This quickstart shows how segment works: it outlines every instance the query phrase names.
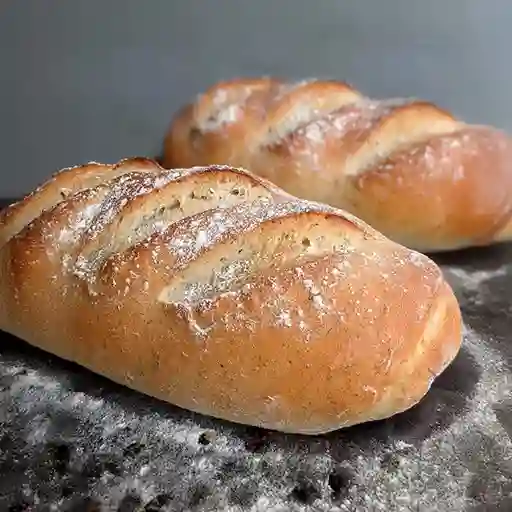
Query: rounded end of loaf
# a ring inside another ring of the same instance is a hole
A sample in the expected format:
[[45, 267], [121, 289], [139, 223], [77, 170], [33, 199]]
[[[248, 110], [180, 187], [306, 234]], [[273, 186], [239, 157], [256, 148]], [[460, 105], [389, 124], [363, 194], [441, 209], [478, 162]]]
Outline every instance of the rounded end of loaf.
[[360, 422], [385, 419], [401, 413], [419, 404], [428, 392], [435, 381], [451, 364], [459, 353], [463, 339], [463, 326], [460, 308], [457, 299], [448, 283], [443, 281], [436, 299], [432, 304], [423, 333], [416, 343], [411, 346], [411, 352], [401, 377], [397, 375], [395, 386], [375, 409], [369, 411], [366, 417], [360, 418]]
[[[404, 340], [407, 346], [408, 356], [396, 367], [387, 368], [390, 379], [383, 379], [381, 374], [383, 367], [379, 366], [374, 375], [357, 372], [355, 379], [361, 390], [371, 390], [378, 399], [370, 406], [367, 402], [365, 408], [360, 407], [361, 396], [357, 394], [349, 398], [346, 394], [347, 407], [353, 413], [344, 415], [344, 422], [330, 422], [324, 418], [316, 418], [318, 425], [311, 424], [306, 428], [297, 427], [289, 429], [289, 433], [299, 433], [305, 435], [319, 435], [369, 422], [380, 421], [402, 413], [418, 405], [424, 398], [437, 378], [448, 369], [459, 353], [463, 340], [463, 326], [460, 308], [455, 295], [447, 282], [443, 280], [437, 295], [430, 308], [423, 332], [417, 340], [410, 338]], [[387, 381], [387, 385], [373, 387], [372, 384], [383, 380]], [[345, 394], [346, 390], [341, 389], [340, 393]]]
[[491, 127], [466, 125], [450, 134], [442, 134], [395, 152], [377, 165], [356, 176], [348, 178], [344, 195], [345, 207], [390, 238], [408, 247], [427, 253], [457, 250], [477, 246], [489, 245], [496, 242], [510, 240], [512, 233], [510, 222], [512, 211], [512, 139], [506, 134]]

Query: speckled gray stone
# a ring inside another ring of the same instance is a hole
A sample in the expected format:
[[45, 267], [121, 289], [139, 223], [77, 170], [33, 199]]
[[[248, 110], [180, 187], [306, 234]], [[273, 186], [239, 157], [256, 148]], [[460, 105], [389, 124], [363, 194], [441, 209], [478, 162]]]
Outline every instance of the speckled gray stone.
[[158, 511], [306, 511], [512, 511], [512, 319], [512, 247], [503, 246], [437, 257], [461, 302], [466, 328], [464, 347], [451, 367], [436, 381], [427, 397], [416, 407], [387, 421], [363, 425], [318, 437], [291, 436], [233, 425], [189, 413], [129, 391], [0, 332], [0, 511]]

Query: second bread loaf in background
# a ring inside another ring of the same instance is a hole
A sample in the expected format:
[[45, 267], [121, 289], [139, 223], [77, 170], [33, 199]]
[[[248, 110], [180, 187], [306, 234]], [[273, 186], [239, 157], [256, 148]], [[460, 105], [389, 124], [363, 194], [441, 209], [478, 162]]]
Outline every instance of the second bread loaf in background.
[[292, 83], [270, 78], [242, 79], [218, 83], [181, 110], [173, 120], [165, 141], [163, 164], [167, 167], [218, 164], [241, 166], [273, 182], [294, 195], [332, 205], [351, 212], [397, 242], [424, 252], [445, 251], [506, 241], [512, 238], [512, 139], [496, 128], [467, 124], [431, 103], [418, 100], [373, 100], [343, 82], [315, 80]]

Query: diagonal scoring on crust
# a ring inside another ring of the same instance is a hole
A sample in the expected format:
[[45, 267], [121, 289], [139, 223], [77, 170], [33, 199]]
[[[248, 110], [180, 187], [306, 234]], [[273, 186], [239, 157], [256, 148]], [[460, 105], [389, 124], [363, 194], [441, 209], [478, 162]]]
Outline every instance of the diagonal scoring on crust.
[[[188, 231], [189, 235], [182, 238], [174, 231], [171, 242], [171, 251], [179, 254], [180, 249], [185, 249], [185, 254], [177, 259], [176, 278], [160, 292], [159, 299], [163, 302], [193, 306], [239, 287], [263, 270], [272, 266], [283, 267], [296, 263], [302, 259], [311, 259], [347, 250], [363, 233], [350, 223], [340, 223], [340, 218], [315, 205], [295, 201], [270, 204], [264, 200], [248, 204], [238, 205], [231, 209], [213, 213], [207, 221], [210, 225], [204, 229], [202, 219]], [[325, 235], [327, 228], [337, 234], [329, 237]], [[179, 267], [186, 262], [190, 263], [182, 271]], [[229, 239], [229, 245], [217, 243]], [[210, 242], [201, 244], [201, 238]], [[195, 238], [196, 244], [190, 244]]]
[[250, 152], [256, 153], [287, 145], [291, 140], [298, 144], [300, 139], [306, 139], [312, 142], [325, 142], [325, 138], [332, 138], [334, 143], [346, 144], [348, 139], [352, 144], [351, 153], [344, 165], [343, 175], [358, 175], [407, 145], [427, 140], [434, 135], [450, 134], [465, 126], [449, 113], [429, 102], [404, 98], [377, 100], [365, 96], [344, 82], [320, 80], [307, 80], [295, 83], [289, 83], [271, 79], [251, 82], [243, 81], [237, 85], [236, 81], [219, 83], [199, 97], [194, 118], [195, 128], [205, 135], [221, 131], [232, 125], [242, 125], [253, 113], [258, 106], [262, 113], [256, 125], [246, 137]]
[[[277, 262], [283, 256], [283, 264], [296, 258], [321, 256], [345, 247], [350, 236], [374, 233], [370, 228], [349, 215], [343, 217], [334, 208], [293, 198], [271, 184], [242, 170], [223, 166], [197, 167], [186, 169], [166, 170], [149, 161], [134, 159], [112, 166], [96, 164], [66, 170], [56, 174], [36, 191], [15, 205], [14, 215], [18, 215], [17, 228], [11, 247], [14, 255], [28, 238], [33, 246], [51, 245], [46, 251], [47, 257], [60, 259], [64, 272], [71, 272], [88, 283], [90, 292], [95, 293], [98, 275], [105, 284], [107, 269], [118, 268], [124, 257], [133, 258], [133, 252], [147, 251], [148, 247], [167, 248], [168, 257], [181, 266], [172, 268], [169, 278], [180, 272], [184, 280], [188, 272], [183, 270], [185, 259], [199, 276], [205, 256], [194, 252], [194, 246], [204, 250], [226, 240], [228, 234], [232, 239], [228, 251], [215, 263], [210, 262], [209, 281], [213, 275], [227, 283], [227, 270], [237, 271], [239, 281], [246, 274]], [[325, 222], [340, 226], [339, 240], [328, 239], [321, 233]], [[302, 231], [295, 226], [305, 214], [311, 227]], [[247, 240], [241, 235], [259, 230], [259, 242]], [[280, 221], [278, 230], [285, 233], [273, 233], [272, 222]], [[36, 203], [37, 209], [26, 214], [31, 203]], [[159, 296], [168, 298], [169, 292], [167, 287]], [[58, 193], [65, 185], [68, 191], [66, 195]], [[188, 252], [188, 259], [183, 257], [183, 247]]]
[[380, 101], [362, 99], [339, 109], [326, 116], [298, 128], [294, 135], [313, 143], [325, 142], [333, 145], [337, 144], [346, 148], [345, 158], [340, 161], [343, 176], [356, 176], [363, 173], [402, 148], [415, 143], [425, 141], [435, 135], [451, 133], [459, 128], [459, 124], [449, 115], [432, 104], [420, 101], [399, 99]]
[[259, 198], [273, 199], [273, 192], [262, 183], [237, 170], [226, 168], [198, 168], [187, 169], [177, 174], [167, 175], [165, 170], [161, 177], [163, 186], [144, 189], [143, 195], [128, 195], [126, 188], [120, 191], [121, 203], [117, 203], [117, 210], [114, 214], [111, 206], [106, 208], [106, 220], [99, 215], [89, 227], [85, 243], [82, 246], [78, 257], [76, 270], [83, 275], [95, 273], [103, 261], [114, 253], [121, 253], [146, 240], [154, 234], [163, 231], [169, 226], [191, 216], [207, 210], [228, 208], [233, 205], [243, 202], [250, 202]]
[[160, 167], [154, 161], [144, 158], [134, 158], [130, 159], [124, 159], [113, 165], [108, 165], [95, 162], [63, 169], [59, 171], [20, 201], [11, 205], [0, 212], [0, 247], [40, 215], [81, 191], [96, 187], [103, 183], [112, 179], [135, 171], [140, 172], [151, 173]]

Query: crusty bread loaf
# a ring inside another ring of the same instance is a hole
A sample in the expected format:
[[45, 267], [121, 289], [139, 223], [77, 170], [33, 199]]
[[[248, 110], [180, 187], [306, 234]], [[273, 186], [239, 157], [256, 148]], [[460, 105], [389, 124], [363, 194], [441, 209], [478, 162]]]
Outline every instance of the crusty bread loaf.
[[36, 191], [0, 213], [0, 327], [27, 342], [141, 392], [193, 411], [232, 421], [284, 431], [315, 434], [393, 415], [417, 403], [458, 352], [461, 341], [461, 319], [458, 304], [440, 270], [429, 258], [392, 242], [353, 216], [327, 206], [294, 198], [270, 183], [246, 171], [225, 166], [168, 170], [147, 159], [130, 159], [114, 165], [91, 164], [61, 171]]
[[466, 124], [431, 103], [412, 99], [373, 100], [341, 82], [316, 80], [292, 83], [271, 79], [248, 79], [218, 83], [181, 110], [174, 118], [165, 140], [163, 165], [167, 167], [205, 165], [220, 163], [243, 167], [273, 182], [295, 196], [329, 204], [351, 212], [397, 242], [424, 252], [451, 250], [509, 240], [512, 236], [512, 138], [495, 128]]

